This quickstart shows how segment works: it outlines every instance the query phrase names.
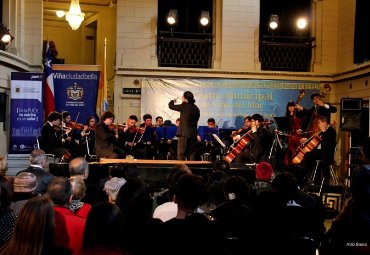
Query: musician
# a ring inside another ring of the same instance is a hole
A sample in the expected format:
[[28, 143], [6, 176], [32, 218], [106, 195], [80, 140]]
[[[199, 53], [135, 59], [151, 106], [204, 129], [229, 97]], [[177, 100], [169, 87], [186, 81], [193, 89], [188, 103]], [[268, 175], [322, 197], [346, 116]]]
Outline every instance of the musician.
[[171, 100], [169, 103], [169, 108], [176, 111], [180, 111], [180, 121], [179, 128], [177, 134], [178, 138], [178, 145], [177, 150], [178, 160], [184, 160], [187, 158], [191, 160], [195, 159], [196, 146], [197, 142], [197, 127], [200, 116], [200, 112], [199, 108], [195, 105], [195, 101], [193, 93], [189, 91], [185, 91], [182, 97], [182, 103], [179, 105], [175, 105], [175, 100]]
[[115, 117], [113, 113], [109, 111], [103, 113], [100, 119], [100, 122], [96, 125], [95, 132], [95, 151], [98, 158], [104, 157], [105, 158], [119, 158], [119, 157], [118, 153], [114, 151], [114, 145], [115, 143], [118, 139], [118, 134], [116, 134], [115, 130], [110, 130], [108, 126], [112, 125]]
[[238, 130], [232, 132], [232, 137], [234, 142], [239, 140], [241, 137], [243, 135], [248, 132], [251, 128], [251, 120], [252, 120], [251, 116], [245, 116], [244, 119], [244, 127], [243, 127]]
[[41, 135], [39, 138], [40, 145], [40, 149], [42, 149], [48, 154], [53, 154], [61, 158], [67, 149], [63, 147], [63, 141], [68, 135], [71, 130], [66, 130], [63, 136], [57, 134], [56, 128], [60, 129], [61, 122], [62, 118], [61, 114], [55, 111], [48, 114], [47, 121], [43, 126], [41, 130]]
[[159, 116], [157, 116], [156, 119], [156, 125], [154, 126], [158, 127], [162, 127], [164, 124], [163, 117]]
[[244, 150], [237, 155], [235, 161], [237, 163], [258, 163], [266, 160], [266, 157], [270, 147], [265, 145], [270, 144], [270, 140], [269, 135], [267, 130], [264, 126], [264, 117], [259, 114], [253, 114], [251, 117], [251, 129], [244, 135], [248, 135], [251, 137], [251, 141], [250, 145], [244, 148]]
[[313, 135], [318, 129], [317, 122], [320, 117], [324, 116], [328, 118], [330, 124], [330, 114], [336, 112], [337, 110], [338, 109], [330, 104], [323, 102], [319, 93], [315, 92], [311, 94], [311, 99], [314, 105], [313, 107], [308, 110], [304, 108], [300, 105], [296, 103], [296, 107], [301, 113], [304, 117], [304, 121], [303, 121], [301, 130], [308, 132], [310, 131], [309, 136]]
[[81, 131], [81, 135], [80, 148], [87, 153], [87, 147], [85, 146], [89, 146], [89, 154], [93, 154], [95, 150], [95, 131], [96, 121], [94, 116], [89, 116], [84, 126], [83, 125], [83, 130]]
[[209, 133], [201, 134], [204, 135], [204, 141], [201, 140], [201, 136], [199, 134], [197, 135], [198, 145], [196, 156], [197, 159], [200, 159], [202, 154], [206, 153], [210, 153], [211, 157], [211, 161], [215, 162], [216, 158], [216, 155], [220, 155], [221, 153], [221, 147], [219, 143], [215, 141], [215, 140], [212, 135], [217, 129], [216, 122], [214, 118], [208, 118], [207, 122], [207, 126], [210, 130], [209, 129]]
[[138, 131], [140, 130], [136, 127], [136, 125], [138, 121], [138, 117], [135, 115], [130, 115], [127, 120], [123, 125], [124, 129], [123, 127], [123, 131], [118, 133], [119, 138], [118, 139], [118, 147], [122, 150], [123, 150], [124, 154], [128, 155], [132, 155], [133, 153], [133, 148], [138, 140], [140, 135]]
[[71, 114], [67, 111], [64, 111], [62, 114], [63, 121], [62, 122], [62, 127], [65, 128], [71, 129], [71, 133], [70, 131], [67, 137], [66, 135], [65, 141], [63, 143], [64, 145], [73, 156], [74, 157], [81, 156], [85, 156], [80, 154], [78, 149], [79, 147], [79, 140], [81, 139], [81, 135], [79, 131], [75, 128], [76, 123], [72, 122]]
[[[328, 183], [330, 179], [330, 171], [329, 166], [334, 163], [334, 156], [336, 145], [336, 132], [334, 128], [330, 125], [329, 120], [326, 116], [323, 116], [318, 119], [318, 124], [317, 122], [318, 127], [321, 132], [320, 136], [321, 140], [320, 144], [310, 152], [305, 155], [302, 164], [306, 169], [306, 171], [313, 169], [313, 165], [316, 160], [321, 160], [320, 166], [322, 173], [322, 177], [324, 177], [324, 189]], [[301, 142], [306, 142], [307, 138], [303, 138]]]
[[289, 101], [286, 107], [285, 120], [288, 125], [289, 130], [285, 130], [291, 133], [288, 135], [288, 147], [285, 154], [285, 158], [284, 160], [286, 165], [289, 165], [291, 162], [296, 153], [296, 149], [300, 146], [300, 141], [302, 137], [301, 135], [302, 133], [302, 112], [298, 112], [296, 108], [296, 102], [292, 101]]

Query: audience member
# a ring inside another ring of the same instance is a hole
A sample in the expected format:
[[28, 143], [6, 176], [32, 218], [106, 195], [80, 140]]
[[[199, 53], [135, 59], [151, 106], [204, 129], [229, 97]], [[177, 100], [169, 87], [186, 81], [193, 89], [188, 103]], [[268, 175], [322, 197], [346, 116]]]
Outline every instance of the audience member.
[[1, 247], [10, 240], [13, 234], [13, 230], [16, 222], [16, 215], [11, 211], [10, 207], [12, 199], [12, 193], [13, 195], [11, 184], [9, 180], [5, 177], [0, 175], [0, 247]]
[[46, 192], [49, 181], [54, 177], [53, 175], [49, 173], [44, 170], [45, 164], [46, 166], [47, 157], [44, 151], [40, 149], [35, 149], [31, 152], [30, 157], [30, 161], [31, 165], [28, 168], [17, 173], [17, 175], [23, 172], [27, 172], [32, 173], [37, 177], [38, 186], [35, 192], [39, 194], [43, 194]]
[[36, 192], [38, 185], [38, 184], [36, 176], [32, 173], [26, 172], [22, 172], [15, 176], [13, 186], [13, 202], [10, 207], [14, 212], [17, 216], [19, 213], [24, 204], [30, 199], [40, 194], [36, 193]]
[[86, 223], [84, 234], [82, 255], [121, 255], [130, 254], [122, 251], [122, 236], [124, 236], [124, 219], [120, 209], [116, 205], [109, 203], [99, 203], [92, 208], [87, 218]]
[[21, 210], [16, 223], [13, 236], [12, 238], [0, 253], [2, 255], [45, 255], [49, 254], [64, 255], [71, 254], [69, 250], [54, 246], [53, 244], [54, 228], [54, 216], [53, 203], [48, 196], [38, 196], [27, 201]]
[[83, 202], [81, 201], [84, 197], [86, 193], [86, 188], [85, 183], [81, 176], [73, 176], [68, 180], [70, 180], [72, 189], [72, 199], [70, 207], [70, 210], [79, 216], [86, 219], [88, 214], [91, 209], [91, 205]]
[[261, 162], [256, 165], [255, 173], [256, 171], [256, 179], [255, 186], [257, 195], [261, 193], [263, 191], [270, 190], [271, 188], [271, 182], [274, 176], [274, 173], [273, 168], [271, 164], [267, 162]]
[[70, 209], [71, 204], [72, 200], [72, 188], [71, 184], [69, 180], [63, 177], [54, 177], [50, 182], [47, 191], [47, 193], [54, 202], [55, 219], [54, 244], [71, 250], [74, 255], [80, 254], [82, 248], [83, 234], [86, 219], [80, 217], [74, 214]]
[[104, 191], [105, 191], [109, 198], [109, 202], [114, 203], [116, 202], [116, 200], [118, 193], [120, 189], [126, 182], [127, 181], [123, 178], [120, 178], [114, 177], [104, 183], [106, 184], [104, 186]]
[[192, 173], [190, 169], [184, 164], [179, 164], [171, 168], [169, 176], [167, 178], [167, 189], [155, 195], [155, 199], [156, 207], [153, 213], [153, 218], [158, 218], [164, 222], [172, 218], [176, 217], [177, 213], [177, 204], [173, 200], [175, 188], [180, 177], [184, 175]]

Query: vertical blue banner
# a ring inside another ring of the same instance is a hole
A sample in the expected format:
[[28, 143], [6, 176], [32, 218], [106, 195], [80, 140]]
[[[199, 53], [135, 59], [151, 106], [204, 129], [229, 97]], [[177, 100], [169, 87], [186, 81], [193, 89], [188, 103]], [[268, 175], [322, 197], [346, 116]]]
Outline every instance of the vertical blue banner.
[[75, 122], [78, 114], [77, 122], [84, 124], [89, 116], [96, 116], [96, 105], [100, 66], [57, 65], [53, 65], [54, 92], [55, 94], [55, 108], [57, 112], [67, 111], [71, 114], [72, 120]]
[[37, 137], [40, 134], [43, 123], [42, 83], [43, 79], [43, 73], [33, 73], [11, 72], [11, 99], [10, 103], [11, 107], [10, 114], [10, 131], [9, 154], [28, 154], [35, 148], [37, 148]]

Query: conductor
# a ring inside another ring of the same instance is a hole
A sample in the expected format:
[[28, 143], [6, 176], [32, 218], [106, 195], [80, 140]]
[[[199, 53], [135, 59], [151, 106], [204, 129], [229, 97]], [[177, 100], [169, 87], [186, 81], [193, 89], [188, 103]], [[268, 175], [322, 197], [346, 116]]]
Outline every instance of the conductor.
[[197, 127], [200, 116], [200, 112], [199, 108], [195, 105], [195, 101], [193, 93], [189, 91], [185, 91], [182, 97], [182, 103], [178, 105], [175, 105], [175, 100], [171, 100], [169, 103], [169, 108], [176, 111], [180, 111], [180, 124], [176, 136], [178, 136], [177, 157], [178, 160], [184, 160], [188, 159], [191, 160], [195, 160], [196, 147], [197, 143]]

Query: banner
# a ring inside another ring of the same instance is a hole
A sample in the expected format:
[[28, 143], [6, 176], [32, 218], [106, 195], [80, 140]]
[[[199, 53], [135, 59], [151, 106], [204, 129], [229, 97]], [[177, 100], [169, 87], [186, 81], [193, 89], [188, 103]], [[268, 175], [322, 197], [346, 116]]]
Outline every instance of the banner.
[[55, 108], [57, 112], [68, 111], [71, 115], [72, 121], [75, 121], [79, 112], [79, 116], [76, 122], [84, 124], [89, 116], [93, 116], [97, 117], [96, 112], [96, 105], [100, 66], [90, 66], [68, 65], [53, 65], [53, 75], [55, 94]]
[[297, 101], [300, 92], [303, 88], [306, 96], [299, 103], [307, 109], [313, 106], [310, 96], [313, 92], [319, 92], [319, 83], [315, 82], [274, 80], [253, 80], [231, 79], [142, 79], [141, 110], [141, 115], [148, 113], [152, 114], [154, 120], [157, 116], [162, 116], [164, 120], [169, 119], [174, 123], [179, 116], [178, 112], [173, 111], [168, 108], [169, 101], [175, 99], [179, 99], [177, 103], [181, 103], [181, 97], [185, 91], [191, 91], [194, 95], [196, 103], [200, 110], [200, 118], [198, 125], [207, 125], [207, 118], [214, 117], [219, 128], [241, 128], [244, 123], [244, 117], [255, 113], [259, 113], [266, 119], [273, 120], [273, 117], [285, 116], [286, 106], [289, 101]]
[[11, 107], [10, 114], [10, 131], [9, 154], [28, 154], [35, 148], [37, 148], [37, 138], [40, 134], [43, 123], [43, 108], [42, 95], [43, 73], [31, 73], [11, 72], [11, 94], [10, 103]]
[[47, 50], [46, 57], [44, 65], [45, 80], [44, 81], [44, 99], [45, 119], [46, 119], [50, 112], [55, 111], [54, 88], [54, 86], [52, 74], [52, 68], [51, 51], [49, 46], [49, 42], [47, 42]]

